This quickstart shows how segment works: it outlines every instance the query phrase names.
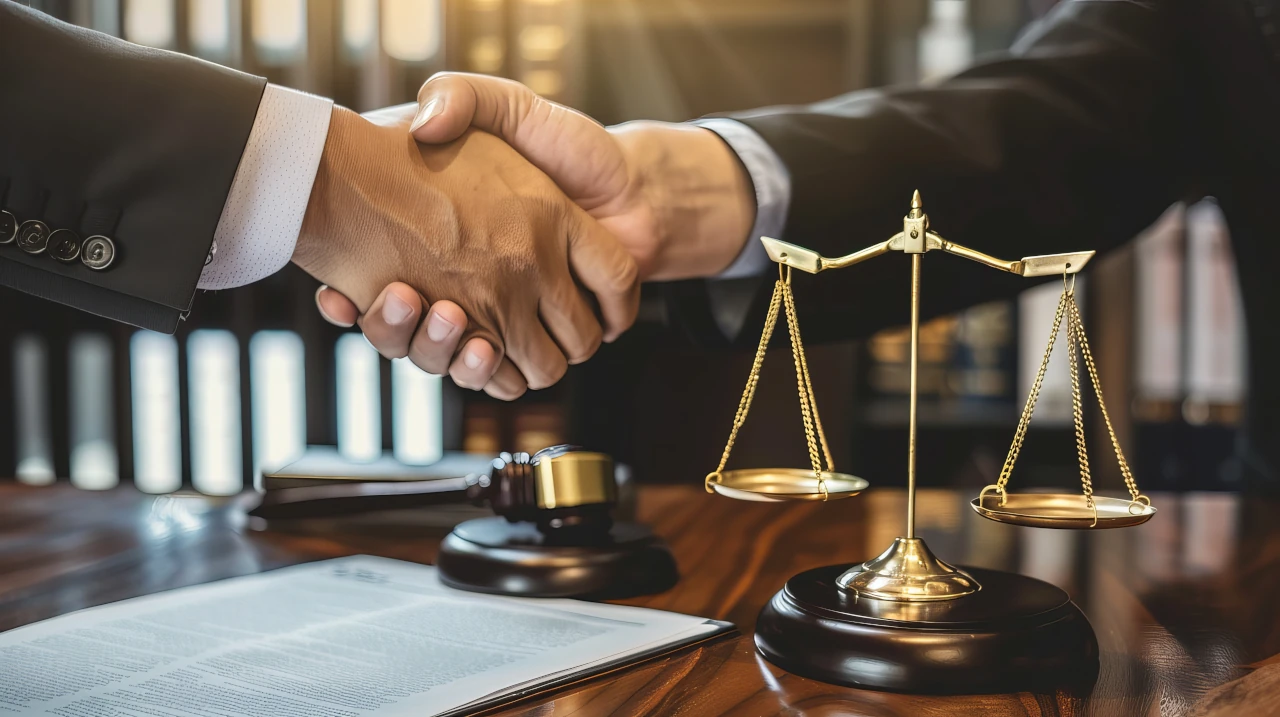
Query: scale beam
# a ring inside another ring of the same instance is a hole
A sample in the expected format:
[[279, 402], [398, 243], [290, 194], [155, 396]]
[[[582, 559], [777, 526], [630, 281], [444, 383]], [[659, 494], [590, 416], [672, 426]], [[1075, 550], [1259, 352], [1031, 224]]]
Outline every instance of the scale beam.
[[[1092, 259], [1096, 252], [1092, 251], [1030, 256], [1014, 261], [1000, 259], [944, 239], [930, 230], [926, 235], [924, 251], [939, 250], [1000, 270], [1026, 277], [1052, 276], [1077, 273]], [[842, 257], [828, 258], [810, 249], [769, 237], [760, 237], [770, 260], [809, 273], [818, 273], [825, 270], [844, 268], [893, 251], [906, 252], [906, 235], [899, 233], [888, 240]]]

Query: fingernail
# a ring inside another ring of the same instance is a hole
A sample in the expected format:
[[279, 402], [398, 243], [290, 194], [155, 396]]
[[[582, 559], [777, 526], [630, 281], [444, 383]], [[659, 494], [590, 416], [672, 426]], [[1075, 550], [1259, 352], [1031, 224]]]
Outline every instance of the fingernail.
[[413, 132], [425, 125], [428, 121], [442, 113], [444, 106], [444, 102], [438, 97], [432, 99], [420, 108], [410, 127], [410, 132]]
[[439, 315], [434, 313], [429, 316], [427, 327], [428, 338], [434, 342], [442, 342], [455, 330], [456, 326]]
[[397, 325], [405, 321], [412, 312], [412, 308], [402, 299], [393, 293], [388, 293], [385, 298], [382, 313], [385, 322], [390, 325]]
[[464, 362], [467, 367], [473, 370], [478, 369], [482, 362], [482, 358], [474, 352], [469, 351], [464, 354]]
[[327, 289], [327, 285], [322, 285], [317, 288], [314, 296], [317, 309], [324, 320], [336, 326], [348, 328], [354, 325], [350, 323], [342, 322], [337, 321], [326, 313], [320, 301], [320, 296], [321, 292]]

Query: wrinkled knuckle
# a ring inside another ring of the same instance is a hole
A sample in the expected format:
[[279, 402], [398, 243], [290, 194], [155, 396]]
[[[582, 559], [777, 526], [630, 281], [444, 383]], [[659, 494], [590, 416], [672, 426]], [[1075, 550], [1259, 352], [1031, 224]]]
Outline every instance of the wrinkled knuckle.
[[437, 351], [430, 350], [429, 339], [420, 334], [414, 337], [409, 353], [410, 359], [417, 366], [426, 373], [439, 376], [445, 375], [448, 371], [448, 358], [440, 355]]
[[610, 280], [609, 289], [616, 294], [625, 295], [634, 291], [640, 282], [637, 263], [629, 258], [619, 263]]

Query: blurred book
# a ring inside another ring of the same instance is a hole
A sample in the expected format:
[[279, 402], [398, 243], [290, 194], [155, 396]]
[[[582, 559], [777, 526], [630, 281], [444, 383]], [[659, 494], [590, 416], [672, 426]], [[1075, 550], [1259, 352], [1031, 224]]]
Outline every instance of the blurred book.
[[1216, 202], [1208, 198], [1188, 208], [1186, 218], [1188, 306], [1187, 329], [1186, 397], [1182, 405], [1182, 417], [1188, 426], [1187, 439], [1179, 443], [1182, 462], [1188, 466], [1186, 479], [1180, 487], [1187, 489], [1235, 489], [1242, 479], [1242, 471], [1235, 449], [1238, 426], [1242, 419], [1246, 380], [1243, 304], [1230, 237], [1225, 218]]
[[959, 314], [954, 337], [947, 388], [950, 395], [963, 402], [1012, 402], [1016, 373], [1014, 345], [1013, 307], [1011, 302], [1001, 301], [975, 306]]
[[353, 461], [346, 458], [333, 446], [309, 446], [301, 457], [281, 468], [264, 475], [264, 488], [269, 491], [274, 490], [331, 484], [335, 482], [387, 482], [426, 481], [464, 477], [468, 475], [487, 473], [496, 451], [490, 454], [476, 454], [447, 451], [440, 460], [430, 465], [409, 465], [396, 460], [389, 451], [373, 461]]
[[1201, 424], [1211, 421], [1233, 423], [1237, 421], [1245, 390], [1245, 361], [1242, 299], [1226, 220], [1215, 200], [1204, 200], [1190, 207], [1186, 212], [1187, 266], [1189, 304], [1186, 402], [1184, 406], [1184, 415], [1190, 424]]
[[[910, 381], [910, 327], [897, 327], [876, 332], [868, 341], [870, 363], [867, 380], [871, 396], [882, 399], [904, 399], [909, 395]], [[943, 316], [921, 324], [919, 340], [918, 395], [922, 402], [936, 400], [947, 391], [946, 377], [958, 322], [955, 316]]]

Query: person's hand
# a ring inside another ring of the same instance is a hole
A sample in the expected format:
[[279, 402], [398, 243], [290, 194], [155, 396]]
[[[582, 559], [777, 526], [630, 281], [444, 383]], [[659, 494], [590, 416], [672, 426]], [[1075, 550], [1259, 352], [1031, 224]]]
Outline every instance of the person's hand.
[[[445, 298], [466, 314], [431, 313], [452, 322], [456, 343], [472, 348], [471, 336], [484, 339], [492, 350], [491, 369], [501, 375], [504, 355], [534, 389], [551, 385], [562, 376], [569, 362], [580, 362], [594, 353], [602, 339], [612, 340], [632, 323], [639, 305], [636, 264], [611, 235], [569, 199], [546, 176], [497, 137], [470, 129], [446, 147], [419, 146], [408, 132], [412, 111], [397, 108], [365, 118], [336, 107], [293, 259], [302, 269], [349, 297], [353, 307], [368, 319], [370, 309], [390, 327], [407, 326], [406, 339], [431, 304]], [[418, 307], [399, 288], [380, 289], [398, 281], [417, 290]], [[595, 295], [604, 328], [577, 282]], [[394, 336], [377, 337], [378, 349], [397, 348]], [[493, 375], [474, 378], [470, 385], [485, 386]], [[465, 354], [452, 360], [469, 368]], [[421, 324], [425, 333], [433, 326], [429, 320]], [[421, 360], [438, 371], [440, 364]]]
[[[636, 260], [642, 279], [664, 280], [712, 275], [726, 267], [740, 252], [754, 218], [754, 198], [746, 175], [736, 157], [713, 132], [694, 126], [655, 122], [634, 122], [607, 129], [582, 114], [546, 100], [514, 81], [475, 75], [444, 73], [431, 78], [419, 92], [419, 111], [413, 126], [413, 136], [423, 143], [447, 143], [472, 126], [498, 135], [551, 177], [575, 201], [617, 237]], [[348, 324], [356, 318], [356, 308], [333, 290], [322, 288], [316, 299], [329, 318]], [[389, 344], [430, 344], [429, 337], [405, 335], [407, 327], [381, 334]]]

